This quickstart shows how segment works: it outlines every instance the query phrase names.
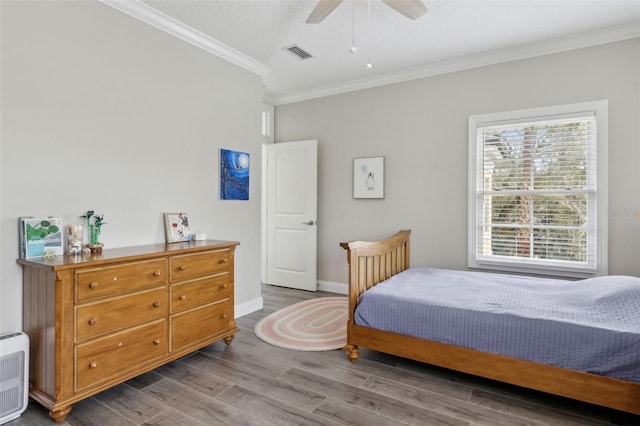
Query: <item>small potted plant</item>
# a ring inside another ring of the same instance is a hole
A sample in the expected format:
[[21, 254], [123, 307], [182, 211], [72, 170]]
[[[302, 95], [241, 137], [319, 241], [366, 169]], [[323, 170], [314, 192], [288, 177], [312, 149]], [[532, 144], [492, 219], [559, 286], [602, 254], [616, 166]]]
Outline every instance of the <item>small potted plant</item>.
[[90, 241], [88, 247], [91, 251], [91, 253], [102, 253], [103, 244], [99, 242], [99, 238], [101, 227], [106, 222], [103, 222], [104, 215], [98, 215], [92, 210], [88, 210], [85, 215], [79, 216], [86, 221], [89, 232]]

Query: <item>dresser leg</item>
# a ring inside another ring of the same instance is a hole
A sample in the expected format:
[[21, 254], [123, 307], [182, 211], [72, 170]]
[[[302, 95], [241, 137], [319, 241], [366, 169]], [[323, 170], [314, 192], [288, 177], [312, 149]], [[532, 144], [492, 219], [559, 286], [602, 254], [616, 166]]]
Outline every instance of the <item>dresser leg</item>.
[[55, 422], [59, 423], [65, 421], [68, 414], [71, 412], [72, 406], [70, 405], [54, 411], [50, 411], [49, 414], [50, 418], [52, 418]]
[[230, 345], [233, 339], [234, 339], [234, 335], [229, 335], [231, 336], [228, 336], [224, 338], [223, 339], [227, 345]]

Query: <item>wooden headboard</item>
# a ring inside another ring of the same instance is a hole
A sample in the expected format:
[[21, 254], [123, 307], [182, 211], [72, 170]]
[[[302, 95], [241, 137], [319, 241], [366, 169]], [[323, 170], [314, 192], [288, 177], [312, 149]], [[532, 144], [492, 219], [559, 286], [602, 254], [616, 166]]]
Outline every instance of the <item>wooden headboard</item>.
[[387, 239], [375, 242], [357, 241], [340, 243], [341, 247], [347, 250], [347, 260], [349, 264], [349, 283], [350, 315], [352, 315], [360, 295], [380, 282], [409, 268], [410, 262], [410, 230], [402, 230]]

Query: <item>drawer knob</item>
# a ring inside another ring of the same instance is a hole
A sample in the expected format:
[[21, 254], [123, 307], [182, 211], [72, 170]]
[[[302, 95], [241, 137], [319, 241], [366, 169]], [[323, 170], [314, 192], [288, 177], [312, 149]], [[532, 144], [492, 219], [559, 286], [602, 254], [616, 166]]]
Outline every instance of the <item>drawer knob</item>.
[[223, 289], [227, 289], [227, 284], [222, 284], [221, 287]]
[[219, 262], [219, 264], [224, 264], [228, 262], [228, 259], [224, 258], [225, 259], [221, 259]]
[[182, 271], [186, 270], [186, 265], [181, 265], [179, 268], [180, 271]]
[[89, 368], [93, 369], [97, 367], [97, 363], [95, 360], [93, 363], [92, 361], [89, 365]]
[[118, 278], [116, 275], [113, 279], [113, 281], [117, 281], [118, 279]]
[[160, 339], [155, 339], [153, 342], [154, 345], [159, 345], [160, 343]]
[[97, 322], [98, 321], [94, 318], [91, 318], [88, 322], [88, 324], [92, 326], [96, 324]]
[[161, 275], [161, 272], [159, 271], [155, 271], [153, 275], [157, 277]]
[[155, 308], [161, 307], [160, 306], [160, 302], [156, 302], [158, 301], [154, 302], [152, 306]]
[[180, 296], [179, 298], [180, 300], [184, 300], [188, 297], [184, 294]]
[[226, 314], [222, 314], [221, 317], [223, 319], [227, 319], [228, 317], [229, 316], [225, 313]]
[[89, 288], [91, 289], [94, 289], [98, 287], [98, 282], [92, 282], [89, 284]]

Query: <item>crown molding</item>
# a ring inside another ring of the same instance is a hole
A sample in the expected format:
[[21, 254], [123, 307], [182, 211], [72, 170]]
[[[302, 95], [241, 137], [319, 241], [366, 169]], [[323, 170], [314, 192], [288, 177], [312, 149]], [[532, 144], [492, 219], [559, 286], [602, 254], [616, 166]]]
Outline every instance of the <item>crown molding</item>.
[[603, 30], [553, 39], [538, 43], [529, 44], [463, 58], [381, 75], [369, 78], [350, 81], [345, 83], [302, 91], [277, 95], [266, 93], [264, 97], [265, 102], [276, 106], [376, 87], [418, 79], [475, 68], [562, 52], [640, 37], [640, 27], [636, 22]]
[[[640, 37], [640, 27], [635, 21], [628, 24], [591, 32], [524, 45], [434, 64], [323, 87], [277, 95], [265, 92], [263, 99], [265, 103], [276, 106], [397, 83], [480, 67], [582, 48]], [[270, 67], [228, 46], [177, 20], [162, 13], [138, 0], [98, 0], [102, 3], [142, 21], [251, 72], [263, 77], [270, 71]]]
[[98, 0], [102, 3], [131, 16], [154, 27], [185, 41], [212, 54], [228, 61], [251, 72], [263, 77], [270, 71], [269, 67], [242, 53], [206, 35], [201, 32], [174, 19], [143, 3], [139, 0]]

